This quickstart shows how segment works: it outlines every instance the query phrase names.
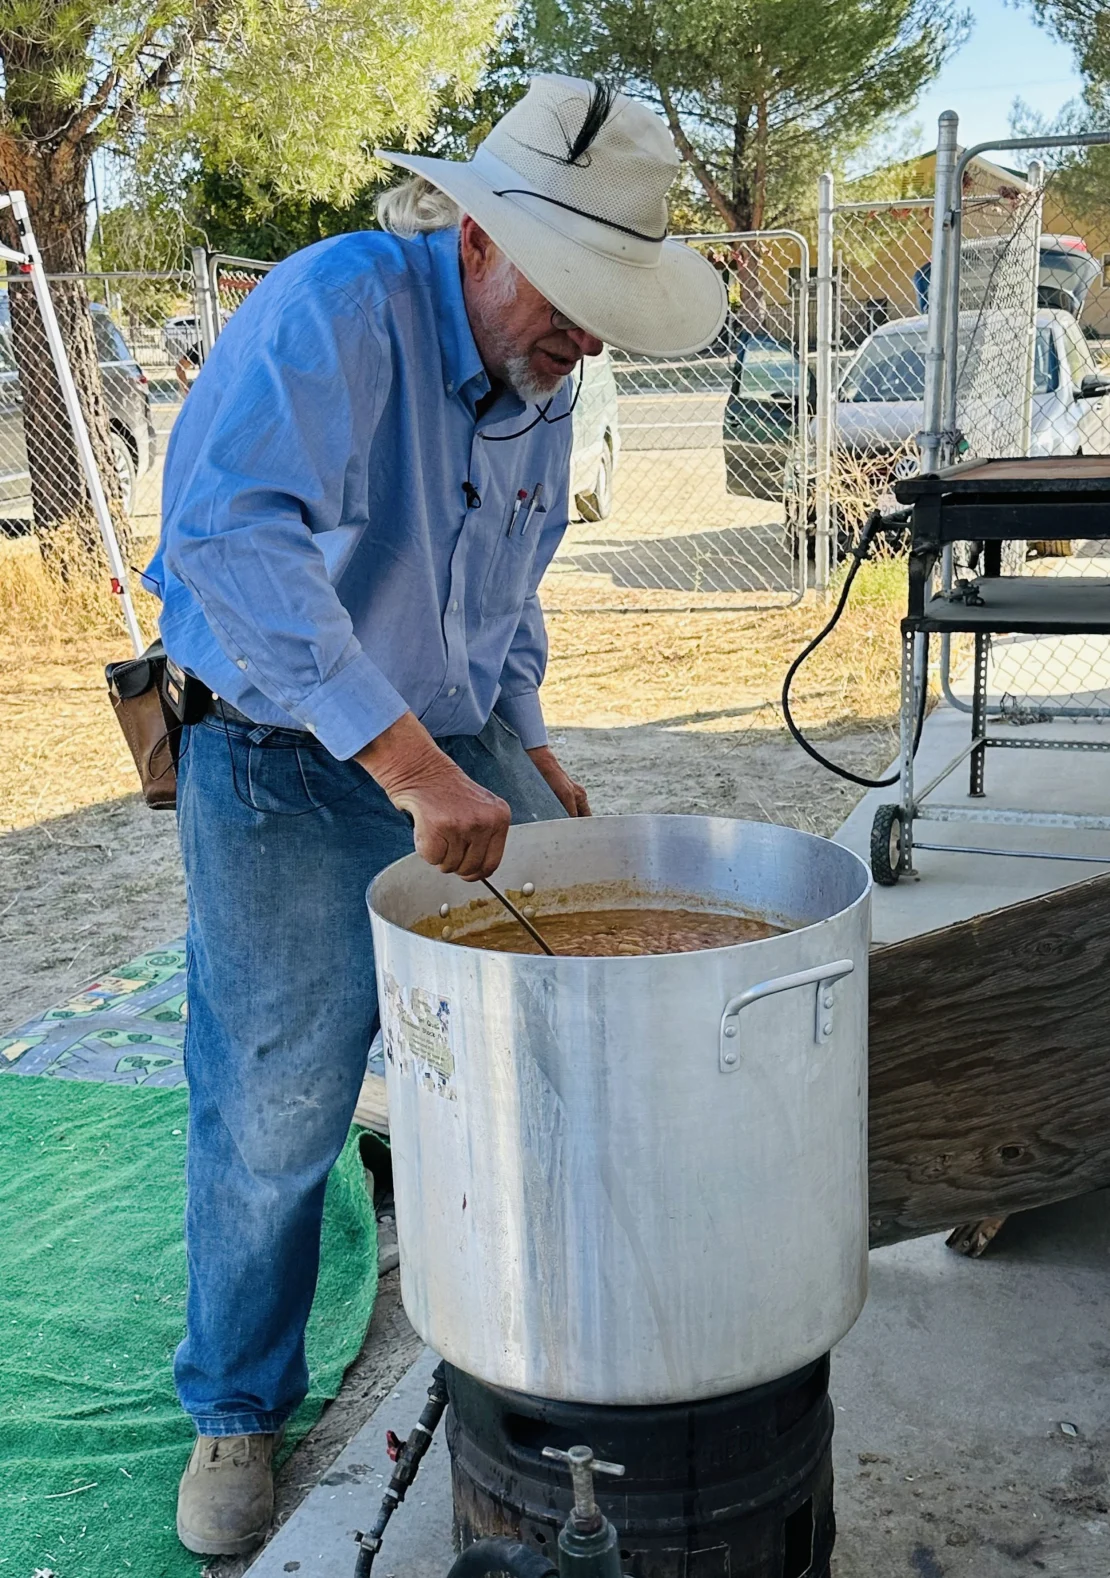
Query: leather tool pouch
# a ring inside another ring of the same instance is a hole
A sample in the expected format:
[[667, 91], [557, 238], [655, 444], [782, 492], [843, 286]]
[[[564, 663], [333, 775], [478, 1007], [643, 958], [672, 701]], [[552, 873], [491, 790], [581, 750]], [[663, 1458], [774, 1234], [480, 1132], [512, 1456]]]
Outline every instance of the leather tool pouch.
[[173, 809], [176, 804], [176, 764], [181, 725], [164, 700], [164, 683], [167, 658], [161, 641], [155, 641], [142, 656], [109, 664], [105, 670], [111, 702], [139, 774], [143, 796], [147, 805], [156, 809]]

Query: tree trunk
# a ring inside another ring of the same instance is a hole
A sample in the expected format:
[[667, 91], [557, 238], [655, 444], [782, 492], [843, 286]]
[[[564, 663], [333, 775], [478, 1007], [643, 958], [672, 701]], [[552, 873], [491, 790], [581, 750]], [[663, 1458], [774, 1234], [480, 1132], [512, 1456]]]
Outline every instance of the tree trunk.
[[[13, 269], [8, 278], [14, 354], [19, 370], [33, 518], [45, 556], [63, 526], [75, 531], [82, 545], [92, 550], [100, 539], [68, 414], [30, 280]], [[83, 273], [86, 266], [86, 217], [85, 184], [91, 146], [61, 140], [51, 148], [8, 136], [0, 139], [0, 179], [6, 189], [21, 189], [27, 198], [31, 221], [47, 275]], [[112, 458], [109, 421], [87, 293], [83, 280], [57, 280], [49, 286], [103, 486], [114, 514], [122, 521], [119, 488]], [[5, 239], [19, 245], [9, 216]]]
[[[758, 205], [758, 186], [753, 190], [752, 178], [748, 168], [751, 104], [737, 106], [734, 116], [731, 167], [732, 205], [738, 230], [746, 232], [758, 230], [761, 224], [761, 216]], [[761, 275], [762, 247], [757, 240], [740, 243], [733, 252], [739, 286], [738, 327], [749, 333], [760, 333], [765, 329], [766, 304]]]

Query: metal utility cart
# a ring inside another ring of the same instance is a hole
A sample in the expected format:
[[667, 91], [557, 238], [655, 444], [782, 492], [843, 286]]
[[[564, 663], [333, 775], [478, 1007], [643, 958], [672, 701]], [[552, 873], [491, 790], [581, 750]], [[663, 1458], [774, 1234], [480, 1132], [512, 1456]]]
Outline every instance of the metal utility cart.
[[[908, 612], [902, 623], [902, 669], [900, 715], [900, 803], [879, 806], [872, 826], [871, 865], [876, 882], [888, 886], [913, 870], [914, 828], [917, 821], [988, 823], [1110, 831], [1110, 816], [938, 803], [929, 797], [963, 761], [970, 759], [970, 797], [982, 797], [987, 749], [1048, 749], [1089, 752], [1110, 750], [1110, 741], [1052, 740], [989, 733], [987, 714], [987, 676], [990, 636], [1009, 633], [1051, 636], [1110, 634], [1110, 578], [1013, 576], [1001, 574], [1003, 542], [1055, 539], [1110, 539], [1110, 456], [980, 459], [895, 483], [899, 503], [912, 506]], [[926, 677], [928, 637], [963, 632], [975, 637], [970, 741], [966, 748], [921, 789], [915, 786], [913, 754]], [[963, 541], [982, 543], [980, 575], [937, 583], [936, 572], [946, 550]]]

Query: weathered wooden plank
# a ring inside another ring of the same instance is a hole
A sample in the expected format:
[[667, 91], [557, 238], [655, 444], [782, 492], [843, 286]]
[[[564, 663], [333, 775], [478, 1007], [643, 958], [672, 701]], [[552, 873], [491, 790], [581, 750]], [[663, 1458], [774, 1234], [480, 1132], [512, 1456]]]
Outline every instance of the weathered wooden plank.
[[1045, 896], [874, 951], [871, 960], [870, 1037], [870, 1204], [872, 1245], [881, 1245], [1033, 1207], [1110, 1184], [1110, 876], [1100, 876]]
[[389, 1127], [385, 1079], [380, 1075], [367, 1073], [364, 1078], [354, 1116], [354, 1122], [381, 1134], [388, 1135]]

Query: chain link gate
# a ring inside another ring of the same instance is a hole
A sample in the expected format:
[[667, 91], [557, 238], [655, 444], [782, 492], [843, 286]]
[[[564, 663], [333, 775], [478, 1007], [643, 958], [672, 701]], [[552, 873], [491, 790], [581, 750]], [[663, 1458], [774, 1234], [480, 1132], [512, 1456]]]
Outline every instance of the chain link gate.
[[810, 254], [804, 236], [784, 230], [678, 237], [703, 252], [720, 271], [729, 295], [729, 314], [717, 339], [701, 353], [681, 358], [643, 358], [614, 350], [586, 363], [581, 396], [574, 414], [570, 526], [544, 581], [544, 606], [554, 612], [710, 612], [790, 606], [801, 599], [806, 585], [806, 535], [793, 506], [798, 490], [808, 488], [815, 393], [809, 303]]
[[[634, 356], [614, 350], [586, 361], [581, 392], [572, 420], [571, 523], [545, 579], [545, 606], [556, 612], [698, 612], [790, 606], [802, 597], [806, 582], [806, 538], [792, 501], [808, 484], [815, 392], [808, 290], [809, 250], [805, 238], [792, 230], [764, 232], [678, 237], [703, 251], [722, 273], [731, 300], [727, 321], [713, 344], [695, 356], [667, 359]], [[209, 350], [218, 332], [273, 264], [196, 250], [194, 261]]]
[[[1110, 374], [1110, 294], [1106, 269], [1110, 256], [1110, 226], [1087, 215], [1082, 236], [1063, 233], [1059, 227], [1071, 218], [1060, 174], [1035, 163], [1029, 169], [1029, 202], [1036, 207], [1037, 229], [1025, 248], [1032, 253], [1035, 303], [1025, 315], [1031, 341], [1027, 406], [1021, 408], [1012, 382], [1000, 381], [989, 423], [974, 424], [975, 411], [961, 397], [962, 371], [951, 323], [945, 365], [957, 367], [956, 390], [946, 378], [945, 407], [951, 450], [989, 457], [1023, 454], [1042, 456], [1110, 454], [1110, 395], [1091, 397], [1089, 390]], [[1020, 727], [1063, 718], [1094, 720], [1110, 717], [1110, 638], [1090, 634], [1047, 638], [1012, 634], [990, 642], [988, 711]], [[1110, 558], [1106, 543], [1056, 540], [1029, 545], [1010, 545], [1003, 573], [1065, 577], [1110, 577]], [[969, 268], [974, 276], [978, 260], [964, 230], [955, 271], [962, 308]], [[969, 704], [953, 693], [949, 645], [942, 642], [942, 682], [948, 701], [966, 712]], [[1017, 353], [1017, 332], [1010, 334], [1010, 351]], [[1016, 236], [1010, 254], [1020, 250]]]

